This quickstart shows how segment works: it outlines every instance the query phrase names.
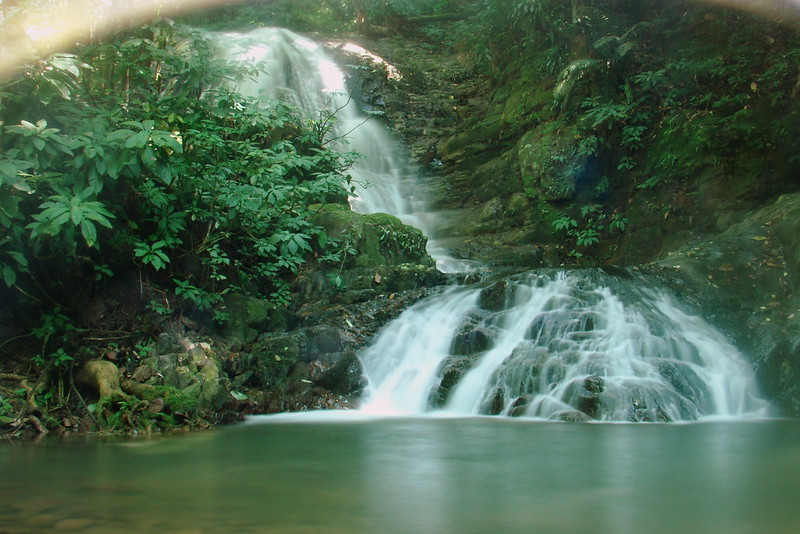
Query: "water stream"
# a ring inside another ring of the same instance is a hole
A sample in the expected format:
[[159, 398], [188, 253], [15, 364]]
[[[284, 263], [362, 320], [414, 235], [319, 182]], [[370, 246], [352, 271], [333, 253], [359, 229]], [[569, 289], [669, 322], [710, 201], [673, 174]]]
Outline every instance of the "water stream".
[[[437, 410], [461, 414], [497, 414], [549, 419], [631, 421], [679, 421], [713, 417], [758, 417], [767, 414], [767, 405], [758, 395], [752, 371], [734, 346], [700, 318], [685, 310], [654, 284], [638, 276], [612, 276], [596, 270], [537, 272], [510, 278], [492, 287], [455, 287], [412, 308], [385, 328], [373, 344], [360, 355], [369, 386], [361, 409], [367, 413], [421, 414]], [[264, 74], [238, 88], [241, 92], [266, 102], [278, 99], [292, 102], [313, 114], [323, 112], [337, 115], [333, 138], [348, 138], [347, 147], [364, 155], [351, 170], [359, 186], [353, 207], [361, 213], [387, 212], [430, 235], [436, 231], [435, 214], [428, 213], [420, 179], [379, 121], [366, 118], [348, 94], [343, 73], [317, 43], [282, 29], [266, 28], [247, 34], [225, 34], [219, 37], [231, 59], [264, 64]], [[431, 240], [430, 253], [437, 257], [439, 268], [453, 271], [462, 268]]]
[[767, 416], [768, 404], [758, 396], [754, 375], [742, 354], [722, 335], [702, 319], [683, 310], [670, 296], [641, 276], [609, 274], [599, 270], [540, 271], [506, 279], [493, 285], [454, 288], [414, 307], [384, 329], [372, 346], [360, 355], [370, 384], [362, 409], [372, 413], [419, 414], [437, 410], [461, 414], [497, 414], [548, 419], [668, 422], [715, 417], [742, 418]]

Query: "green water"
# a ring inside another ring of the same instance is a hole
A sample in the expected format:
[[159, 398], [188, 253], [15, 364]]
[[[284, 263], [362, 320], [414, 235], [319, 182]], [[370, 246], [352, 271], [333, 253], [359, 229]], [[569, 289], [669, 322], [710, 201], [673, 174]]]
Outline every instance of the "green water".
[[36, 444], [0, 443], [0, 532], [78, 531], [82, 532], [453, 533], [800, 533], [800, 421], [720, 422], [679, 425], [562, 424], [488, 418], [343, 420], [336, 422], [276, 418], [197, 434], [146, 440], [47, 440]]

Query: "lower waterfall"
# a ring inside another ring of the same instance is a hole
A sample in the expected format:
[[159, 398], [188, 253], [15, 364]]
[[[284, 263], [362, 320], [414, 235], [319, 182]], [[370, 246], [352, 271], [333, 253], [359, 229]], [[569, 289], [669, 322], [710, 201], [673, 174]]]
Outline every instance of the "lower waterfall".
[[[694, 420], [711, 417], [759, 417], [767, 415], [768, 403], [759, 397], [752, 370], [734, 345], [699, 317], [683, 309], [670, 296], [643, 277], [630, 273], [614, 276], [599, 270], [535, 271], [489, 284], [450, 288], [410, 308], [381, 331], [372, 345], [359, 354], [368, 384], [360, 410], [369, 414], [420, 414], [436, 412], [466, 415], [499, 415], [561, 420], [641, 421], [658, 422]], [[317, 43], [283, 29], [265, 28], [246, 34], [218, 34], [217, 45], [229, 59], [262, 64], [264, 73], [238, 87], [242, 93], [265, 101], [284, 100], [304, 108], [309, 114], [336, 113], [335, 136], [346, 136], [349, 143], [341, 148], [356, 150], [363, 156], [351, 171], [360, 188], [352, 206], [359, 212], [388, 212], [431, 236], [437, 225], [419, 191], [419, 177], [378, 120], [367, 120], [348, 95], [343, 74]], [[453, 260], [431, 240], [428, 247], [441, 270], [462, 271], [465, 264]]]
[[709, 417], [761, 417], [767, 415], [767, 403], [759, 397], [752, 371], [742, 355], [725, 337], [700, 318], [683, 310], [670, 297], [639, 276], [616, 276], [589, 269], [570, 271], [545, 271], [525, 274], [484, 287], [456, 287], [411, 308], [384, 329], [374, 343], [360, 355], [369, 384], [361, 410], [370, 413], [418, 414], [436, 411], [457, 414], [524, 416], [544, 419], [664, 422], [694, 420]]

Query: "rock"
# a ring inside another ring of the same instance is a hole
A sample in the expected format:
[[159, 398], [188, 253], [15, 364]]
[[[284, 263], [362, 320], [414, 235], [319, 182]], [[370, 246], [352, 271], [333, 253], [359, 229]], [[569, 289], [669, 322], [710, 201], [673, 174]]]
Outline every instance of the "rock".
[[550, 418], [551, 420], [567, 422], [586, 422], [592, 419], [584, 413], [577, 411], [565, 410], [554, 413]]
[[451, 353], [458, 355], [474, 355], [482, 352], [490, 348], [492, 344], [492, 333], [486, 328], [479, 325], [465, 324], [460, 327], [458, 332], [452, 342], [451, 349]]
[[149, 402], [147, 409], [147, 411], [152, 414], [163, 412], [165, 407], [165, 402], [163, 398], [158, 397]]
[[597, 375], [589, 375], [584, 381], [583, 387], [588, 393], [592, 395], [596, 395], [603, 392], [605, 388], [604, 383], [604, 379]]
[[[656, 359], [652, 363], [658, 370], [661, 375], [671, 384], [677, 393], [701, 409], [711, 404], [710, 395], [705, 383], [700, 379], [692, 368], [685, 363], [669, 359]], [[691, 419], [695, 418], [697, 412], [695, 412]]]
[[482, 290], [478, 300], [478, 305], [483, 309], [491, 311], [499, 311], [504, 309], [508, 299], [507, 291], [509, 287], [506, 279], [503, 279]]
[[284, 309], [269, 301], [249, 296], [232, 294], [225, 297], [223, 309], [228, 315], [228, 319], [219, 329], [221, 334], [239, 345], [254, 341], [261, 332], [278, 332], [286, 329], [289, 321], [288, 312]]
[[604, 379], [597, 375], [590, 375], [583, 380], [581, 391], [578, 393], [577, 408], [582, 412], [591, 418], [597, 418], [600, 409], [601, 401], [601, 395], [605, 388]]
[[563, 201], [572, 199], [588, 164], [583, 160], [576, 160], [572, 155], [572, 146], [575, 142], [575, 136], [558, 130], [567, 126], [557, 122], [551, 122], [537, 126], [522, 137], [517, 146], [519, 166], [524, 187], [533, 190], [547, 201]]
[[348, 351], [343, 353], [332, 353], [315, 361], [315, 373], [311, 375], [315, 384], [329, 391], [342, 395], [358, 395], [366, 385], [360, 362], [353, 351]]
[[175, 334], [162, 334], [148, 355], [131, 375], [131, 379], [123, 384], [124, 389], [146, 400], [152, 400], [161, 394], [157, 391], [138, 389], [133, 384], [141, 384], [147, 386], [168, 386], [180, 391], [188, 399], [194, 399], [200, 409], [216, 409], [222, 406], [228, 396], [226, 378], [221, 371], [221, 356], [212, 347], [210, 343]]
[[519, 417], [527, 415], [527, 410], [530, 404], [531, 399], [527, 396], [523, 395], [514, 400], [509, 410], [509, 415], [513, 417]]
[[434, 266], [436, 262], [427, 254], [426, 247], [427, 239], [420, 230], [403, 224], [398, 218], [388, 214], [378, 213], [363, 215], [351, 211], [348, 206], [332, 204], [320, 207], [313, 221], [324, 227], [330, 237], [346, 241], [355, 248], [355, 254], [346, 258], [342, 266], [346, 268], [394, 265], [406, 263]]
[[446, 404], [449, 397], [458, 382], [472, 367], [475, 363], [476, 359], [474, 357], [456, 356], [452, 356], [447, 358], [442, 367], [441, 374], [441, 379], [438, 387], [434, 388], [429, 401], [433, 408], [441, 408]]

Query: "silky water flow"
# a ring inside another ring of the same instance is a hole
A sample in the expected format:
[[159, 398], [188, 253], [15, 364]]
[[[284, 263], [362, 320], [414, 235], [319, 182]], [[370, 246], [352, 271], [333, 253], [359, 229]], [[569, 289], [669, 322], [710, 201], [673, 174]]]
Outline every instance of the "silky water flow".
[[[450, 288], [413, 306], [384, 328], [372, 345], [359, 354], [368, 384], [360, 409], [363, 413], [415, 415], [429, 413], [523, 416], [542, 419], [667, 422], [717, 417], [740, 418], [767, 416], [768, 404], [759, 397], [753, 372], [737, 348], [705, 321], [689, 312], [646, 278], [626, 272], [615, 276], [596, 269], [564, 271], [546, 270], [519, 275], [494, 283]], [[339, 148], [363, 155], [350, 170], [357, 189], [351, 205], [358, 213], [388, 213], [432, 236], [436, 231], [435, 214], [428, 213], [419, 174], [404, 157], [380, 120], [362, 113], [348, 92], [342, 71], [319, 44], [284, 29], [264, 28], [245, 34], [218, 34], [220, 45], [230, 59], [260, 64], [263, 71], [257, 78], [240, 84], [238, 91], [266, 102], [278, 100], [290, 101], [318, 118], [332, 113], [337, 117], [331, 135]], [[428, 249], [440, 269], [452, 272], [466, 269], [431, 238]]]

